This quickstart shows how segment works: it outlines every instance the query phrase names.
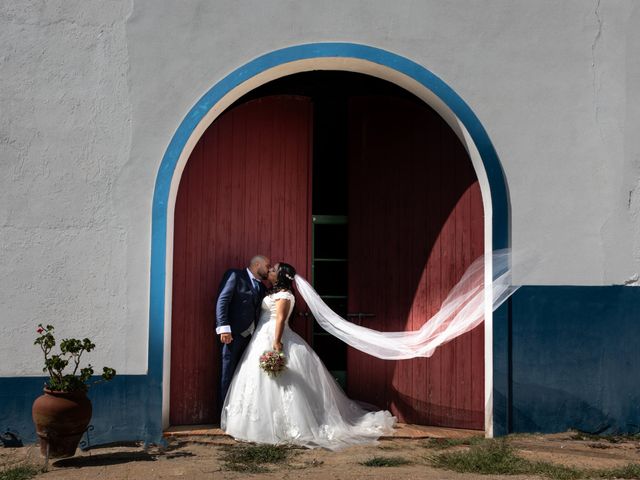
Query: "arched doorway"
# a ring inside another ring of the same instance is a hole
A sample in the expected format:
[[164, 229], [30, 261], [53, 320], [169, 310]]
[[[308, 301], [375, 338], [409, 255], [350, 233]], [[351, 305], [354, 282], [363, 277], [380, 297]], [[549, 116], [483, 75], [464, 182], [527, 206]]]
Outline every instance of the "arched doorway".
[[[471, 109], [455, 91], [425, 67], [409, 59], [385, 50], [360, 44], [328, 42], [298, 45], [273, 51], [249, 61], [218, 81], [198, 100], [184, 117], [168, 144], [159, 167], [154, 190], [152, 208], [149, 309], [149, 341], [148, 350], [146, 439], [157, 440], [169, 425], [171, 370], [171, 317], [173, 245], [174, 232], [173, 225], [176, 196], [183, 170], [193, 149], [207, 127], [236, 100], [248, 92], [272, 80], [300, 72], [326, 70], [335, 70], [364, 73], [389, 81], [413, 93], [438, 112], [463, 142], [479, 179], [485, 215], [485, 253], [510, 246], [510, 226], [509, 199], [505, 177], [497, 154], [482, 124]], [[509, 314], [505, 305], [495, 312], [491, 310], [492, 299], [491, 289], [485, 292], [485, 386], [484, 391], [485, 413], [485, 435], [490, 437], [509, 432], [510, 378], [509, 347]], [[485, 279], [492, 279], [493, 263], [489, 261], [485, 263]]]
[[[295, 264], [334, 308], [346, 316], [380, 330], [416, 329], [433, 314], [469, 263], [483, 253], [484, 229], [482, 198], [473, 166], [461, 141], [441, 117], [418, 98], [392, 84], [368, 76], [342, 72], [320, 72], [289, 76], [256, 89], [232, 105], [202, 134], [188, 161], [177, 194], [175, 213], [171, 353], [170, 424], [216, 423], [217, 350], [212, 341], [213, 308], [217, 283], [227, 267], [241, 267], [252, 254], [262, 252]], [[351, 397], [389, 409], [403, 422], [482, 429], [484, 424], [484, 341], [482, 327], [441, 348], [433, 358], [389, 363], [345, 347], [309, 321], [296, 321], [296, 327], [314, 347]]]

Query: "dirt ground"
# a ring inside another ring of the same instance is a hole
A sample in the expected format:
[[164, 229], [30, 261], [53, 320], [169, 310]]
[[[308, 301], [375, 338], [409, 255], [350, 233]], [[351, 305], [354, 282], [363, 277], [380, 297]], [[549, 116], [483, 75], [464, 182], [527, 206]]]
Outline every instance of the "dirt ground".
[[[337, 452], [323, 450], [297, 449], [286, 463], [265, 465], [269, 472], [253, 474], [228, 470], [221, 458], [227, 448], [235, 442], [224, 437], [172, 437], [165, 448], [151, 447], [145, 450], [140, 444], [96, 448], [85, 452], [78, 451], [76, 457], [50, 462], [48, 471], [40, 474], [35, 478], [48, 480], [101, 479], [125, 479], [146, 480], [183, 478], [188, 479], [312, 479], [317, 480], [366, 479], [465, 479], [481, 477], [485, 479], [508, 478], [512, 480], [537, 477], [517, 476], [482, 476], [475, 474], [461, 474], [433, 468], [429, 464], [429, 456], [439, 453], [427, 439], [382, 439], [378, 446], [353, 447]], [[574, 467], [605, 469], [640, 462], [640, 441], [634, 439], [615, 442], [585, 438], [578, 440], [572, 432], [551, 435], [524, 435], [510, 436], [508, 442], [526, 459], [547, 461]], [[0, 448], [0, 472], [4, 469], [27, 462], [42, 466], [44, 462], [36, 445], [30, 445], [20, 448]], [[393, 467], [367, 467], [358, 463], [376, 457], [402, 457], [411, 461], [409, 465]], [[448, 450], [470, 448], [465, 446], [454, 446]]]

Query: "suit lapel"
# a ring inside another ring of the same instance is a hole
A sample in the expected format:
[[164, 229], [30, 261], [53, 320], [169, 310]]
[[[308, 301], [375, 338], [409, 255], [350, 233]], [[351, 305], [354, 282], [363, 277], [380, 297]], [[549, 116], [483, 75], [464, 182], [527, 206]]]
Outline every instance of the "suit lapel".
[[249, 273], [246, 269], [244, 270], [243, 271], [245, 281], [251, 290], [253, 290], [252, 287], [252, 281]]

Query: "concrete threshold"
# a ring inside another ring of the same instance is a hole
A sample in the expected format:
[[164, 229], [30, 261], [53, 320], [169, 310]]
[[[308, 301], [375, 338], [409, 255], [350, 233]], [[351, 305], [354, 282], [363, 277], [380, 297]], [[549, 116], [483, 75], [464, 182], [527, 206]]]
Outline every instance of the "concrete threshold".
[[[475, 436], [484, 436], [484, 431], [451, 428], [443, 427], [406, 424], [401, 423], [396, 425], [395, 431], [393, 435], [380, 437], [383, 439], [414, 439], [437, 438], [467, 438]], [[230, 437], [216, 425], [185, 425], [169, 427], [162, 435], [166, 438], [191, 437], [203, 436], [212, 437]]]

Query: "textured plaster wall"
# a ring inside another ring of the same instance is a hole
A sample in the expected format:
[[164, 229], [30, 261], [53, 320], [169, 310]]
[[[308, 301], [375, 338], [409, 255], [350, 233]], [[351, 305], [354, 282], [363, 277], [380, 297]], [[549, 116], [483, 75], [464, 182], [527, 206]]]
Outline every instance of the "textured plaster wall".
[[[147, 227], [132, 233], [127, 197], [148, 197], [137, 205], [150, 204], [150, 186], [145, 193], [119, 187], [119, 180], [130, 161], [132, 109], [127, 81], [130, 62], [124, 25], [132, 7], [129, 3], [117, 1], [48, 1], [34, 2], [0, 2], [0, 270], [0, 375], [39, 374], [39, 351], [32, 344], [37, 322], [54, 324], [62, 337], [71, 335], [90, 336], [99, 348], [86, 357], [94, 366], [110, 365], [122, 371], [146, 371], [147, 307], [145, 285], [132, 284], [131, 265], [127, 258], [131, 242], [148, 242]], [[129, 291], [134, 290], [139, 301], [130, 301]]]
[[0, 375], [38, 374], [38, 359], [30, 348], [35, 322], [54, 322], [62, 332], [91, 335], [100, 346], [91, 359], [95, 366], [107, 362], [125, 374], [146, 371], [151, 207], [155, 176], [165, 149], [184, 115], [203, 93], [231, 71], [265, 52], [296, 44], [325, 41], [349, 41], [386, 49], [418, 62], [447, 82], [472, 108], [486, 128], [504, 166], [512, 203], [512, 238], [516, 256], [525, 249], [535, 252], [536, 266], [528, 272], [516, 272], [516, 282], [553, 285], [599, 285], [633, 283], [640, 270], [640, 22], [640, 5], [630, 0], [586, 1], [527, 0], [457, 1], [361, 1], [329, 0], [322, 2], [274, 1], [92, 1], [0, 2], [0, 326], [9, 333], [0, 337]]

